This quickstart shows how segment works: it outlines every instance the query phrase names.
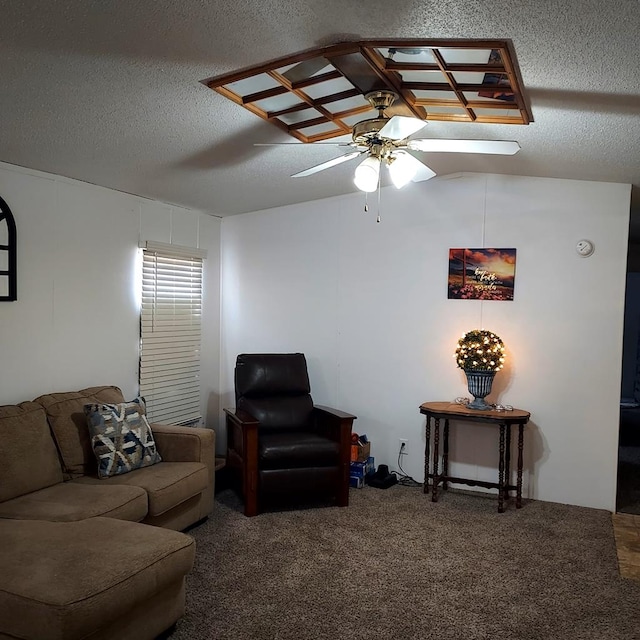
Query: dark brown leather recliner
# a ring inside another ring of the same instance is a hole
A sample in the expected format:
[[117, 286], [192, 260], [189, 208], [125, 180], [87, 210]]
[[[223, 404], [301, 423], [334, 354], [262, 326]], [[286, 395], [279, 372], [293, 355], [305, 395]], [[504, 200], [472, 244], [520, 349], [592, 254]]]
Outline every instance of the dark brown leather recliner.
[[236, 409], [225, 409], [227, 432], [227, 468], [241, 478], [245, 516], [255, 516], [266, 502], [281, 503], [293, 500], [307, 502], [320, 499], [331, 499], [339, 506], [348, 506], [351, 433], [354, 416], [331, 408], [313, 405], [305, 356], [301, 353], [286, 354], [242, 354], [237, 357], [235, 372]]

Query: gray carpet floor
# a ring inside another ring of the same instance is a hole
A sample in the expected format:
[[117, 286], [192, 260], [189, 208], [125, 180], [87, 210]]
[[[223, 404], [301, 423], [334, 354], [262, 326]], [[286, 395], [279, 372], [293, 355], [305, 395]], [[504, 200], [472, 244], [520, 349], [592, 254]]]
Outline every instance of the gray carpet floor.
[[251, 519], [243, 517], [240, 502], [230, 490], [219, 493], [211, 518], [189, 532], [197, 541], [197, 562], [187, 581], [187, 612], [171, 636], [171, 640], [314, 640], [319, 639], [448, 640], [640, 640], [640, 583], [619, 577], [610, 513], [603, 511], [529, 500], [516, 512], [512, 499], [506, 512], [498, 515], [495, 496], [469, 495], [465, 492], [449, 491], [434, 505], [420, 488], [397, 486], [387, 490], [369, 488], [351, 491], [351, 506], [266, 513]]

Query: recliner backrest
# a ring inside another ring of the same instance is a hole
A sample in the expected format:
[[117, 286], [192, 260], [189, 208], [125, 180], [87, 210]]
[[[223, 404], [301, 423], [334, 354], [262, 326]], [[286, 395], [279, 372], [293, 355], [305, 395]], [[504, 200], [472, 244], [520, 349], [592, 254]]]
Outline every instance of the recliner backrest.
[[260, 429], [287, 430], [308, 427], [313, 407], [305, 355], [300, 352], [290, 354], [241, 354], [237, 357], [235, 373], [236, 408], [247, 412], [260, 422]]

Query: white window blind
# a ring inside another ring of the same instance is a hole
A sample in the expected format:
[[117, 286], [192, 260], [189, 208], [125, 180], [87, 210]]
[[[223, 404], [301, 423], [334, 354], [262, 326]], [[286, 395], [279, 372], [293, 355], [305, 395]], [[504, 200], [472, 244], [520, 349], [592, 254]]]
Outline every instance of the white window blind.
[[140, 365], [139, 377], [140, 394], [146, 398], [148, 421], [169, 424], [179, 424], [199, 421], [200, 417], [200, 368], [203, 260], [200, 256], [183, 255], [174, 248], [149, 248], [149, 242], [143, 253]]

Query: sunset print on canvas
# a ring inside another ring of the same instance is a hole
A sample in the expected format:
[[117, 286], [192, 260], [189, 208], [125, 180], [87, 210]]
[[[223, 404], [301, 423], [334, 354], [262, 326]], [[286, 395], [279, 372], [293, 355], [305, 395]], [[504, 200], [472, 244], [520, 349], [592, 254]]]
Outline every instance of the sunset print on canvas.
[[494, 300], [507, 301], [513, 300], [516, 258], [516, 248], [507, 249], [455, 248], [449, 250], [448, 299]]

